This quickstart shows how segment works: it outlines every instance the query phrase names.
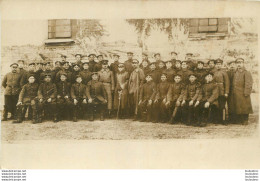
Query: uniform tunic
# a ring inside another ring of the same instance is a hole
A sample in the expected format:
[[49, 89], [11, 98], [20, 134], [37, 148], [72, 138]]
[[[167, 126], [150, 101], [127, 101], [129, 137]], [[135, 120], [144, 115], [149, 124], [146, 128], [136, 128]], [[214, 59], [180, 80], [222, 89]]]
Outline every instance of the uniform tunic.
[[122, 91], [121, 98], [120, 107], [121, 109], [125, 109], [127, 106], [128, 90], [129, 73], [125, 71], [121, 71], [123, 72], [118, 72], [116, 75], [116, 79], [117, 81], [115, 89], [114, 104], [114, 108], [116, 109], [118, 108], [119, 98], [119, 91]]

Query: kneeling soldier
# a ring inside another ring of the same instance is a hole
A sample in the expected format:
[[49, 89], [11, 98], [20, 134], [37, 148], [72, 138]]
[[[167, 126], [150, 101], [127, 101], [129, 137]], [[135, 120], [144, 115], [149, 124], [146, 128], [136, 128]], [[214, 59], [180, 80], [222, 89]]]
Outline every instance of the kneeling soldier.
[[194, 118], [194, 105], [199, 95], [200, 89], [200, 83], [197, 82], [196, 74], [192, 73], [189, 75], [189, 82], [186, 86], [186, 89], [181, 106], [182, 108], [182, 122], [187, 123], [185, 124], [190, 125], [192, 121], [193, 122], [192, 124], [196, 123], [195, 122]]
[[206, 126], [206, 123], [210, 121], [215, 118], [216, 120], [216, 116], [218, 101], [218, 97], [219, 93], [218, 86], [214, 81], [213, 83], [213, 74], [209, 72], [205, 75], [205, 79], [206, 81], [204, 85], [202, 85], [200, 93], [195, 104], [195, 115], [197, 120], [199, 120], [199, 126]]
[[185, 93], [185, 86], [182, 82], [182, 78], [181, 75], [177, 74], [174, 78], [174, 82], [171, 86], [167, 94], [167, 105], [170, 104], [171, 116], [169, 123], [173, 124], [180, 121], [181, 119], [181, 111], [179, 108], [183, 99], [183, 97]]
[[27, 108], [31, 107], [32, 113], [32, 118], [33, 123], [35, 123], [37, 118], [37, 97], [38, 85], [39, 84], [35, 83], [35, 76], [33, 75], [29, 75], [28, 78], [28, 83], [23, 86], [22, 90], [19, 95], [19, 99], [17, 105], [17, 121], [12, 122], [15, 123], [21, 123], [23, 118], [23, 112], [26, 112]]
[[71, 85], [68, 81], [67, 83], [67, 74], [63, 72], [63, 73], [60, 74], [60, 81], [56, 84], [57, 88], [57, 117], [58, 121], [61, 121], [63, 119], [70, 119], [70, 110], [72, 110], [72, 103], [70, 97], [70, 91]]
[[142, 121], [147, 121], [147, 122], [151, 121], [154, 122], [155, 120], [156, 119], [152, 119], [152, 109], [153, 103], [156, 93], [156, 85], [153, 81], [151, 74], [148, 74], [146, 77], [146, 83], [142, 85], [142, 86], [140, 90], [140, 97], [139, 95], [140, 100], [138, 106], [139, 104], [139, 109], [141, 113], [142, 119]]
[[90, 121], [94, 121], [94, 111], [97, 111], [98, 108], [100, 112], [100, 120], [103, 121], [104, 119], [103, 113], [106, 108], [107, 104], [107, 95], [104, 86], [101, 82], [98, 81], [98, 74], [97, 72], [93, 72], [92, 75], [92, 80], [88, 82], [87, 89], [87, 95], [89, 104], [90, 120]]
[[[172, 84], [167, 81], [168, 77], [167, 74], [163, 73], [161, 76], [161, 81], [157, 86], [157, 91], [154, 103], [154, 112], [156, 120], [159, 122], [159, 121], [164, 122], [168, 121], [169, 117], [170, 110], [169, 109], [170, 102], [168, 101], [167, 100], [167, 94], [170, 88], [171, 85]], [[168, 103], [168, 104], [165, 103], [169, 102]], [[159, 120], [160, 119], [162, 120]]]
[[52, 117], [54, 122], [57, 122], [56, 101], [57, 93], [57, 89], [55, 84], [51, 82], [51, 75], [49, 74], [45, 74], [44, 83], [42, 83], [39, 87], [38, 91], [39, 107], [39, 118], [37, 122], [34, 123], [40, 123], [42, 122], [43, 114], [46, 119], [47, 115]]
[[87, 107], [86, 87], [82, 82], [82, 77], [79, 75], [77, 75], [76, 78], [76, 83], [73, 84], [71, 88], [71, 97], [73, 101], [73, 121], [76, 122], [77, 122], [77, 118], [78, 118], [80, 113], [83, 113], [83, 116], [86, 117]]

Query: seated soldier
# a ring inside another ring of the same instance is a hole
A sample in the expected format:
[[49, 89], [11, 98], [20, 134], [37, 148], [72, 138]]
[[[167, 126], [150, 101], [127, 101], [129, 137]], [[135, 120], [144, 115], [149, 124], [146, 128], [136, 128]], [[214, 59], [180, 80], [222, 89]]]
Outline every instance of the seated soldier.
[[56, 102], [57, 93], [57, 89], [55, 84], [51, 82], [51, 75], [49, 74], [45, 74], [44, 82], [40, 84], [38, 91], [39, 107], [39, 119], [34, 123], [41, 123], [42, 121], [43, 115], [46, 119], [47, 118], [51, 117], [55, 123], [56, 122], [57, 122]]
[[105, 109], [106, 111], [107, 101], [107, 95], [104, 86], [101, 82], [98, 81], [99, 76], [97, 72], [93, 72], [92, 75], [92, 80], [88, 82], [87, 89], [87, 94], [89, 106], [90, 117], [90, 121], [94, 121], [94, 111], [99, 111], [100, 113], [100, 120], [102, 121], [104, 120], [104, 116], [103, 115]]
[[218, 86], [213, 80], [213, 73], [209, 72], [205, 75], [205, 83], [206, 84], [202, 85], [200, 93], [194, 106], [195, 106], [195, 116], [198, 121], [199, 119], [198, 125], [201, 126], [206, 126], [207, 123], [215, 120], [212, 119], [216, 119], [216, 115], [218, 102], [218, 97], [219, 93]]
[[181, 121], [181, 111], [179, 108], [183, 99], [183, 98], [185, 91], [185, 86], [182, 82], [182, 78], [181, 75], [177, 74], [174, 77], [174, 82], [171, 86], [167, 94], [167, 101], [166, 105], [170, 104], [171, 116], [169, 123], [174, 124], [180, 121]]
[[153, 81], [152, 76], [151, 74], [147, 74], [146, 77], [146, 83], [145, 83], [141, 86], [140, 91], [139, 100], [140, 100], [138, 105], [141, 113], [142, 119], [142, 121], [144, 121], [151, 122], [149, 121], [155, 122], [155, 119], [152, 118], [152, 109], [153, 103], [156, 93], [156, 85]]
[[71, 88], [71, 96], [73, 103], [73, 121], [76, 122], [77, 122], [78, 116], [79, 118], [80, 113], [83, 113], [83, 116], [86, 117], [87, 109], [87, 100], [86, 91], [86, 87], [83, 83], [82, 85], [82, 77], [79, 75], [77, 75], [75, 81], [76, 83], [73, 84]]
[[68, 81], [67, 83], [67, 74], [64, 72], [60, 74], [60, 80], [57, 84], [56, 82], [57, 90], [57, 117], [58, 121], [61, 121], [63, 119], [71, 119], [70, 115], [70, 110], [72, 110], [72, 105], [70, 93], [71, 85]]
[[181, 106], [182, 108], [182, 122], [188, 124], [186, 125], [191, 125], [191, 124], [195, 125], [194, 109], [194, 104], [195, 104], [199, 94], [200, 90], [200, 83], [197, 81], [196, 74], [192, 73], [189, 76], [189, 82], [186, 86], [186, 89]]
[[172, 84], [167, 81], [168, 77], [167, 75], [163, 73], [161, 76], [161, 81], [157, 86], [157, 91], [154, 103], [154, 110], [155, 118], [159, 123], [159, 121], [164, 122], [168, 121], [169, 119], [169, 104], [165, 104], [167, 103], [167, 94], [170, 88], [171, 85]]
[[17, 121], [12, 122], [15, 123], [21, 123], [23, 120], [23, 112], [27, 112], [26, 111], [30, 106], [32, 109], [32, 120], [34, 124], [37, 120], [37, 99], [38, 84], [36, 83], [35, 82], [35, 75], [29, 75], [28, 78], [28, 83], [24, 85], [19, 95], [19, 97], [17, 105]]

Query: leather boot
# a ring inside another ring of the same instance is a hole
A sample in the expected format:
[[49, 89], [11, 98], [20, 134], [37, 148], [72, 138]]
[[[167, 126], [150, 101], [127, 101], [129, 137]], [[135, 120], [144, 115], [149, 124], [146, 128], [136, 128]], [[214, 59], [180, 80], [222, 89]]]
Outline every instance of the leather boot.
[[94, 121], [94, 114], [92, 112], [90, 115], [89, 121]]
[[77, 117], [73, 117], [73, 122], [77, 122]]
[[22, 118], [20, 116], [18, 119], [13, 121], [12, 123], [16, 124], [17, 123], [22, 123]]

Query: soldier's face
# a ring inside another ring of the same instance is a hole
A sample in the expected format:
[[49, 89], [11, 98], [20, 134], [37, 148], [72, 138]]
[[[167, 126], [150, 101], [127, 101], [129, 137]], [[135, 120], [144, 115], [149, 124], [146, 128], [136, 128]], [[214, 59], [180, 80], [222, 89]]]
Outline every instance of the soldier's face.
[[155, 70], [156, 67], [155, 64], [151, 64], [150, 67], [151, 70]]
[[114, 56], [114, 61], [118, 61], [119, 59], [119, 57], [118, 56]]
[[45, 82], [50, 82], [51, 80], [51, 78], [49, 77], [45, 77]]
[[209, 76], [208, 74], [205, 78], [207, 82], [211, 82], [213, 80], [213, 76], [209, 74]]
[[94, 61], [94, 56], [92, 54], [89, 58], [90, 61]]
[[186, 55], [186, 60], [190, 60], [192, 57], [192, 55]]
[[80, 55], [76, 55], [76, 61], [80, 61], [81, 60], [81, 56]]
[[84, 64], [83, 67], [83, 69], [87, 70], [89, 67], [89, 65], [88, 64]]
[[142, 55], [142, 60], [147, 60], [147, 56], [146, 55]]
[[196, 79], [197, 78], [193, 75], [192, 74], [189, 78], [190, 82], [193, 83]]
[[177, 55], [173, 53], [171, 55], [172, 60], [173, 59], [177, 59]]
[[229, 66], [230, 69], [236, 69], [236, 65], [234, 61], [233, 63], [230, 63]]
[[135, 62], [132, 64], [134, 68], [137, 68], [138, 66], [138, 62]]
[[22, 62], [18, 62], [18, 66], [19, 68], [23, 68], [24, 67], [24, 63]]
[[211, 62], [210, 60], [209, 65], [210, 68], [214, 68], [215, 66], [214, 62], [212, 60]]
[[166, 65], [164, 63], [160, 62], [158, 66], [160, 67], [158, 68], [162, 68]]
[[181, 77], [177, 76], [175, 76], [174, 80], [177, 84], [178, 83], [181, 81]]
[[122, 72], [124, 69], [124, 67], [118, 67], [119, 72]]
[[77, 71], [79, 71], [80, 67], [79, 69], [79, 66], [74, 66], [74, 70]]
[[98, 75], [94, 74], [93, 76], [92, 74], [92, 80], [96, 80], [94, 81], [98, 80]]
[[103, 64], [102, 67], [103, 69], [107, 69], [108, 67], [108, 65], [107, 64]]
[[172, 67], [172, 63], [171, 62], [167, 62], [166, 65], [167, 68], [171, 68]]
[[216, 65], [215, 65], [217, 69], [219, 69], [223, 66], [222, 65], [221, 63], [216, 63]]
[[61, 57], [62, 61], [66, 61], [66, 57]]
[[55, 67], [60, 67], [61, 66], [60, 62], [56, 62], [55, 65]]
[[12, 72], [16, 73], [17, 72], [17, 68], [19, 68], [15, 65], [10, 68], [12, 68]]
[[186, 63], [182, 63], [181, 66], [183, 69], [187, 68], [187, 63], [185, 62]]
[[83, 82], [82, 81], [82, 79], [83, 78], [80, 77], [76, 78], [76, 82], [79, 83]]
[[166, 81], [167, 77], [164, 75], [161, 76], [161, 81]]
[[197, 67], [198, 69], [202, 69], [204, 65], [202, 63], [198, 63]]
[[51, 65], [49, 64], [47, 64], [46, 67], [47, 70], [50, 70], [51, 69]]
[[28, 67], [30, 71], [33, 71], [35, 69], [35, 65], [31, 64], [32, 65], [28, 65], [30, 66]]
[[155, 58], [158, 62], [161, 58], [161, 56], [160, 55], [156, 55]]
[[35, 82], [35, 78], [33, 77], [29, 77], [28, 82], [30, 83], [34, 83]]
[[103, 60], [103, 56], [100, 56], [97, 58], [99, 62]]
[[67, 63], [63, 65], [64, 69], [69, 69], [69, 63], [68, 65]]
[[61, 75], [60, 80], [62, 81], [66, 81], [67, 77], [65, 75]]
[[240, 61], [236, 63], [238, 69], [239, 68], [243, 68], [244, 67], [244, 63], [241, 61]]
[[133, 54], [127, 54], [128, 60], [131, 60], [133, 58]]
[[147, 83], [148, 82], [152, 80], [152, 77], [151, 76], [147, 76], [146, 79]]
[[144, 61], [143, 60], [142, 65], [143, 67], [147, 67], [148, 66], [148, 62]]
[[181, 63], [180, 62], [176, 62], [175, 66], [177, 67], [175, 68], [180, 68], [181, 67]]

